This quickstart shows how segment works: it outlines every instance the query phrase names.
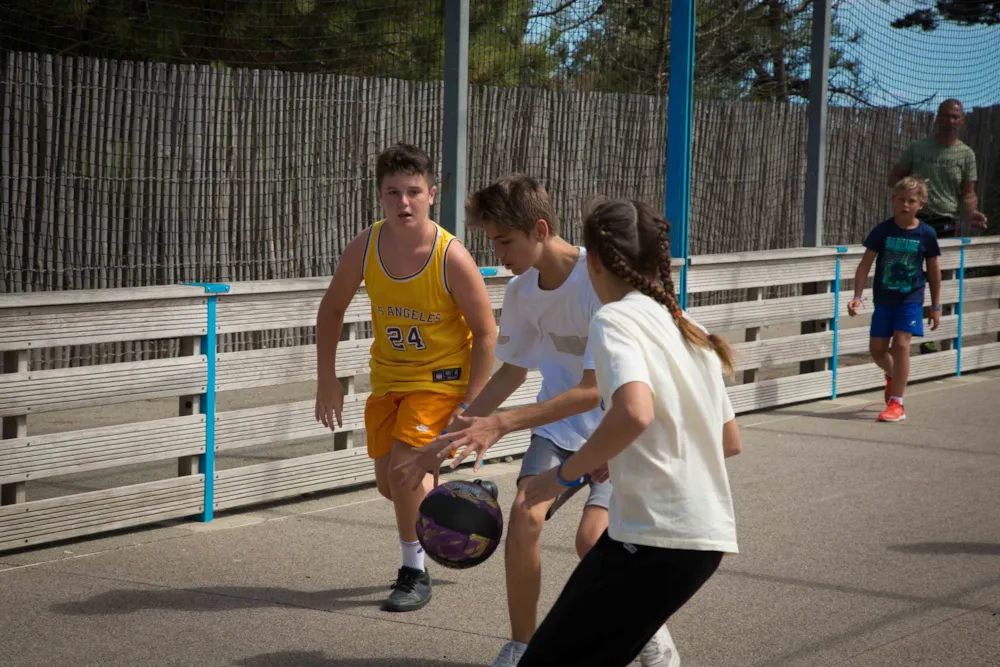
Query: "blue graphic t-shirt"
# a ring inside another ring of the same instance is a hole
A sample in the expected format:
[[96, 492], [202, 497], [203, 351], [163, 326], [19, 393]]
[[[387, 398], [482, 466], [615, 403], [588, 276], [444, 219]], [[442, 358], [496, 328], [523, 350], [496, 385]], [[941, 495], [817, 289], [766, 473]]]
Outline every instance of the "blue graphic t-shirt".
[[923, 303], [926, 280], [925, 258], [935, 257], [941, 254], [935, 231], [924, 222], [919, 222], [917, 227], [908, 230], [900, 228], [891, 217], [877, 225], [864, 242], [865, 247], [877, 253], [873, 290], [875, 304], [893, 306], [905, 303]]

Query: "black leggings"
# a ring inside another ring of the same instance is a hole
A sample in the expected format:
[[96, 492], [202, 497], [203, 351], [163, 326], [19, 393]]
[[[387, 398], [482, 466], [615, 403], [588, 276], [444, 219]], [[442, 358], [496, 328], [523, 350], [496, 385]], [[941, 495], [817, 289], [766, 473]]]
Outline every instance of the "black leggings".
[[715, 572], [722, 559], [722, 552], [669, 549], [625, 544], [612, 540], [606, 531], [577, 567], [554, 605], [536, 632], [519, 663], [519, 667], [557, 667], [561, 665], [605, 667], [622, 667], [631, 663], [662, 624], [688, 601]]

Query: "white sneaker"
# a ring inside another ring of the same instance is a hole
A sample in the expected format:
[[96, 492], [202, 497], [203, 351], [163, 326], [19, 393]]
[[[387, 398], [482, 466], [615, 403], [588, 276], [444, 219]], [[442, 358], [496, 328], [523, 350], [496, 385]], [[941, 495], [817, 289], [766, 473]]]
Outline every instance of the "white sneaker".
[[498, 656], [492, 664], [492, 667], [516, 667], [525, 651], [519, 644], [513, 641], [509, 641], [501, 650]]
[[640, 652], [640, 664], [644, 667], [680, 667], [680, 657], [667, 627], [663, 624]]

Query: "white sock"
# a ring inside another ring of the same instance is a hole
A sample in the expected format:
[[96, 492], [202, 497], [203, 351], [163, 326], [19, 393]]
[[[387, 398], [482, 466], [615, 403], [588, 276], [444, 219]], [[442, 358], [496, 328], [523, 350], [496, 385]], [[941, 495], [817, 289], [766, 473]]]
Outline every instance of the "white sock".
[[415, 542], [408, 542], [400, 539], [400, 543], [402, 552], [403, 565], [417, 570], [424, 571], [425, 567], [424, 562], [424, 551], [419, 541]]
[[900, 403], [900, 405], [903, 405], [903, 397], [893, 396], [891, 398], [890, 396], [890, 401], [896, 401]]
[[512, 640], [511, 642], [518, 652], [522, 653], [526, 652], [527, 648], [527, 644]]

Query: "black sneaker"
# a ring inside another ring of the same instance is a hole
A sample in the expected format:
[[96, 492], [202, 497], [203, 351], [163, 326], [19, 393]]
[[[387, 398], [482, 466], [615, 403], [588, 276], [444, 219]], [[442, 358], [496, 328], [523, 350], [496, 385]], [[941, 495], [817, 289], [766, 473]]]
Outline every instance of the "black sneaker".
[[431, 579], [429, 574], [426, 570], [422, 571], [404, 566], [399, 569], [397, 580], [391, 587], [392, 591], [382, 606], [383, 611], [395, 612], [414, 611], [423, 608], [431, 600]]

